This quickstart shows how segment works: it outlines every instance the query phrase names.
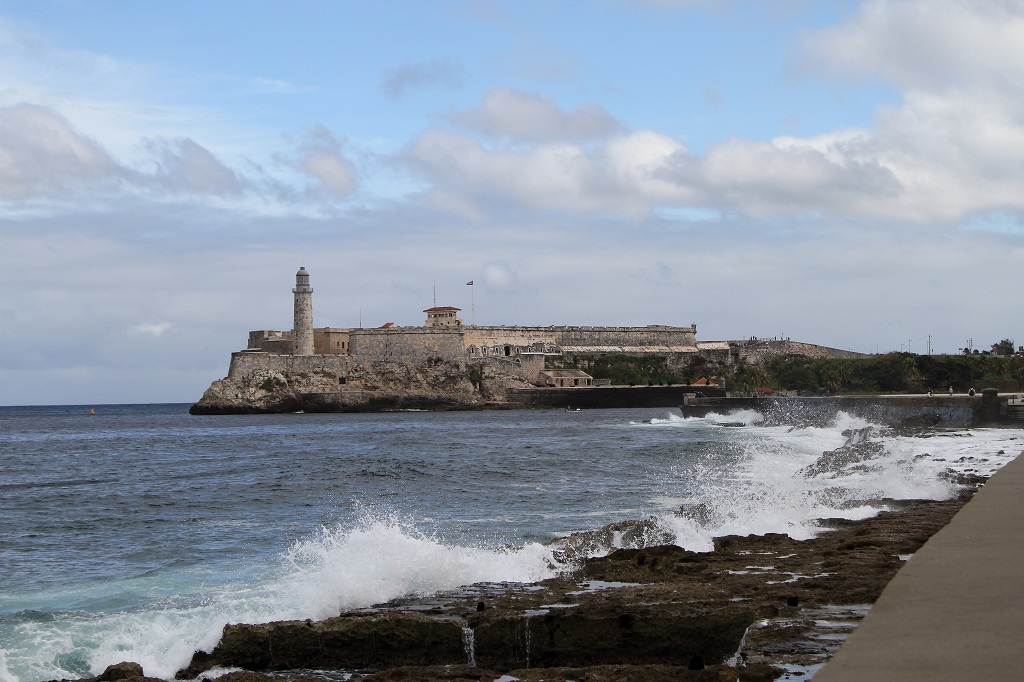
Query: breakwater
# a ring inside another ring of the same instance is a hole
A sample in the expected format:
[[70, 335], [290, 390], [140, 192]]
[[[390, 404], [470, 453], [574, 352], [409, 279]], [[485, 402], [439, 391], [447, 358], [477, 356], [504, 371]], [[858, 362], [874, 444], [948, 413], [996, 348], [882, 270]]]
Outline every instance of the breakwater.
[[956, 427], [1018, 423], [1006, 416], [1007, 397], [1001, 397], [994, 389], [987, 389], [977, 396], [933, 396], [911, 395], [876, 396], [788, 397], [688, 397], [680, 404], [683, 416], [702, 417], [713, 413], [728, 414], [746, 410], [752, 410], [761, 413], [768, 424], [810, 424], [830, 422], [840, 411], [879, 423], [895, 425], [909, 421], [925, 420], [938, 425]]
[[529, 407], [566, 407], [586, 409], [611, 408], [675, 408], [683, 404], [688, 395], [694, 395], [699, 391], [702, 396], [724, 398], [726, 392], [716, 387], [680, 385], [678, 386], [620, 386], [556, 388], [517, 388], [508, 390], [508, 402]]

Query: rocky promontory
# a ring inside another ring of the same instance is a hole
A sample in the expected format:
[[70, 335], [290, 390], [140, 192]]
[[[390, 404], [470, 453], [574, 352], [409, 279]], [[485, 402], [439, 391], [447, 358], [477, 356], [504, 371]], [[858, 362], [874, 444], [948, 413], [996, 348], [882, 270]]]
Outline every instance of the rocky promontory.
[[300, 357], [292, 366], [257, 366], [248, 372], [233, 368], [227, 377], [213, 382], [199, 401], [190, 408], [190, 414], [261, 414], [299, 412], [367, 412], [408, 409], [461, 410], [498, 406], [506, 401], [508, 388], [534, 386], [524, 380], [481, 367], [474, 376], [465, 366], [435, 358], [415, 363], [382, 361], [347, 366], [344, 377], [345, 384], [340, 385], [337, 366], [319, 366]]

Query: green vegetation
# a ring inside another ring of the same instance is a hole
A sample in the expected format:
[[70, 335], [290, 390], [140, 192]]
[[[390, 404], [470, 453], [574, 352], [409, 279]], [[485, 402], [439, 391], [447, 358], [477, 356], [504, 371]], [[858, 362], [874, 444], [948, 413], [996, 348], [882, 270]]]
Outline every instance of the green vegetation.
[[698, 355], [692, 358], [688, 366], [672, 366], [664, 355], [579, 355], [571, 358], [547, 359], [548, 369], [581, 369], [598, 380], [607, 380], [614, 385], [655, 385], [690, 384], [704, 377], [713, 379], [724, 376], [728, 390], [748, 392], [756, 389], [793, 390], [805, 395], [876, 393], [924, 393], [930, 389], [939, 394], [946, 392], [951, 385], [960, 394], [974, 386], [977, 390], [992, 387], [1008, 392], [1024, 390], [1024, 356], [987, 353], [964, 355], [922, 355], [895, 353], [855, 359], [819, 359], [798, 355], [789, 355], [773, 358], [764, 368], [744, 363], [723, 367]]
[[283, 378], [276, 376], [272, 376], [266, 378], [262, 383], [260, 387], [263, 391], [272, 392], [280, 388], [287, 386], [287, 382]]
[[596, 379], [608, 380], [613, 385], [650, 385], [683, 384], [688, 383], [689, 377], [687, 373], [674, 370], [668, 366], [667, 358], [662, 355], [616, 355], [578, 355], [571, 359], [549, 361], [545, 364], [550, 369], [581, 369]]
[[[802, 356], [785, 356], [773, 359], [767, 366], [768, 385], [774, 389], [795, 390], [805, 394], [846, 393], [921, 393], [930, 389], [938, 393], [944, 392], [952, 385], [957, 392], [963, 392], [972, 387], [979, 389], [993, 387], [1006, 391], [1016, 391], [1024, 388], [1024, 357], [985, 354], [977, 355], [916, 355], [909, 353], [890, 353], [861, 359], [815, 359]], [[734, 369], [734, 376], [745, 366], [741, 364]]]
[[1013, 339], [1004, 339], [992, 345], [991, 350], [992, 354], [1004, 356], [1011, 355], [1015, 352], [1015, 347]]

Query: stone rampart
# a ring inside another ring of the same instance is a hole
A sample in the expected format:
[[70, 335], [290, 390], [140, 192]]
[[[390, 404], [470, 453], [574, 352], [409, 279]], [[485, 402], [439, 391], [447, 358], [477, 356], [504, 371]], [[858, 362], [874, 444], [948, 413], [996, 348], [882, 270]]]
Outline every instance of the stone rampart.
[[400, 362], [415, 365], [432, 358], [440, 358], [450, 363], [465, 367], [465, 356], [463, 332], [458, 328], [391, 327], [388, 328], [351, 330], [349, 334], [350, 351], [352, 356], [364, 364], [379, 362]]
[[818, 359], [853, 359], [869, 357], [867, 354], [827, 347], [814, 344], [785, 340], [747, 340], [732, 342], [739, 350], [739, 357], [749, 363], [756, 365], [764, 364], [774, 358], [789, 355], [798, 355]]
[[478, 327], [472, 326], [464, 329], [467, 353], [471, 356], [483, 356], [498, 355], [511, 356], [523, 352], [558, 352], [562, 349], [569, 349], [576, 352], [696, 352], [696, 327], [673, 327], [657, 325], [643, 327], [587, 327], [565, 326], [534, 327], [522, 326]]
[[524, 352], [557, 352], [558, 338], [556, 327], [491, 326], [483, 327], [471, 326], [464, 328], [464, 340], [466, 351], [471, 357], [480, 356], [512, 356]]
[[657, 325], [642, 327], [563, 327], [559, 333], [559, 344], [564, 347], [649, 347], [680, 348], [696, 346], [696, 327], [672, 327]]
[[278, 372], [285, 375], [300, 374], [336, 374], [341, 379], [347, 376], [354, 365], [349, 357], [341, 355], [315, 355], [303, 356], [270, 354], [263, 352], [242, 351], [232, 353], [227, 379], [239, 379], [259, 371]]

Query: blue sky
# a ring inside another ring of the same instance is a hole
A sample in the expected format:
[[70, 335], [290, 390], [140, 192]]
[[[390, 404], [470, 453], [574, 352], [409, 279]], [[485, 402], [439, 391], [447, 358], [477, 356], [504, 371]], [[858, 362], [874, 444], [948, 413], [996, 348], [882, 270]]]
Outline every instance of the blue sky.
[[563, 2], [272, 2], [158, 3], [35, 0], [0, 4], [0, 404], [192, 401], [226, 371], [229, 353], [244, 346], [248, 329], [290, 328], [292, 277], [300, 263], [312, 272], [316, 325], [420, 324], [436, 286], [438, 303], [470, 308], [467, 280], [474, 280], [477, 324], [697, 324], [701, 341], [775, 335], [867, 352], [899, 350], [954, 352], [969, 340], [983, 348], [1007, 336], [1024, 343], [1020, 299], [1012, 286], [1021, 263], [1024, 196], [1024, 7], [1015, 2], [943, 0], [800, 1], [603, 0]]

